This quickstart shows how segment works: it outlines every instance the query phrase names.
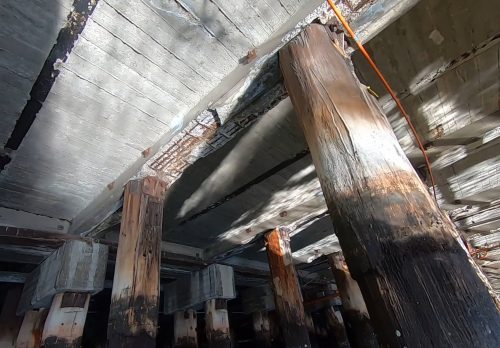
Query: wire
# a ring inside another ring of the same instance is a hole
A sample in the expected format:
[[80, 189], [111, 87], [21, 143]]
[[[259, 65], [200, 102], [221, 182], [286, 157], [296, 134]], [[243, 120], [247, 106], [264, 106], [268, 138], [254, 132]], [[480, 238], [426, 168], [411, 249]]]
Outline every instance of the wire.
[[355, 43], [384, 86], [387, 91], [395, 102], [399, 110], [406, 120], [412, 132], [423, 155], [432, 185], [433, 193], [435, 200], [437, 201], [434, 179], [429, 159], [421, 140], [415, 128], [410, 119], [410, 117], [403, 106], [401, 102], [369, 54], [365, 49], [361, 42], [357, 40], [353, 31], [337, 7], [332, 0], [327, 0], [330, 6], [344, 27]]

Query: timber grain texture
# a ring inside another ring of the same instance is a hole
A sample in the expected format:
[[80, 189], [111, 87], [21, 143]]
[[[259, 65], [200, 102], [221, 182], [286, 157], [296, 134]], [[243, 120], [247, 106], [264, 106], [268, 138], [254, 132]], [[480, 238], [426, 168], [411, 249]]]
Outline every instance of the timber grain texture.
[[159, 298], [160, 258], [161, 232], [163, 201], [166, 188], [165, 183], [153, 177], [130, 181], [126, 186], [122, 219], [113, 284], [111, 304], [108, 325], [108, 339], [109, 347], [154, 347], [156, 340]]
[[500, 317], [486, 288], [470, 265], [465, 252], [454, 238], [455, 229], [449, 219], [443, 215], [405, 156], [387, 120], [372, 97], [353, 75], [343, 56], [334, 48], [325, 27], [313, 24], [280, 51], [280, 64], [284, 77], [286, 88], [299, 117], [340, 243], [353, 278], [358, 282], [380, 342], [383, 346], [400, 347], [498, 347], [500, 343]]
[[373, 347], [374, 348], [379, 347], [370, 319], [366, 305], [363, 298], [358, 284], [351, 276], [345, 264], [343, 257], [342, 252], [338, 252], [328, 256], [328, 261], [332, 270], [334, 277], [342, 303], [344, 322], [350, 338], [352, 348], [364, 347], [365, 348]]
[[286, 348], [300, 348], [311, 347], [307, 328], [302, 295], [296, 271], [294, 267], [290, 246], [290, 238], [288, 232], [285, 228], [276, 228], [270, 232], [266, 236], [268, 260], [271, 274], [275, 302], [275, 306], [279, 319]]

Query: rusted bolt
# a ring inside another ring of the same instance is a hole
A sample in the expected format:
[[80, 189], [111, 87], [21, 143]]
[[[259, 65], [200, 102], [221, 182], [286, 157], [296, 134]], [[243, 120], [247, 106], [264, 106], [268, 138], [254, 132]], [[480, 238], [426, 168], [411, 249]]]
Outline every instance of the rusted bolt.
[[146, 148], [146, 149], [142, 151], [142, 156], [145, 158], [149, 156], [151, 151], [151, 147], [150, 147]]
[[251, 228], [248, 228], [244, 231], [247, 233], [251, 233], [252, 232]]
[[113, 190], [115, 182], [114, 181], [110, 183], [107, 185], [108, 190]]
[[244, 59], [244, 64], [248, 64], [253, 61], [257, 57], [256, 50], [254, 49], [251, 50], [250, 49]]
[[287, 215], [287, 211], [283, 211], [279, 213], [279, 216], [282, 217], [286, 217]]

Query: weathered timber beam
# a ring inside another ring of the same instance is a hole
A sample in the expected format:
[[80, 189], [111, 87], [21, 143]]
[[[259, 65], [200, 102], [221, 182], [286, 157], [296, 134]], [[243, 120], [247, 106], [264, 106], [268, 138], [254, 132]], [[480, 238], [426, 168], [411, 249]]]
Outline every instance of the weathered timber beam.
[[357, 282], [352, 278], [344, 262], [342, 251], [328, 256], [328, 260], [331, 267], [342, 303], [342, 313], [346, 328], [349, 333], [351, 343], [351, 347], [356, 348], [367, 347], [379, 347], [370, 319], [366, 305]]
[[[61, 246], [67, 241], [74, 240], [83, 241], [88, 243], [95, 242], [109, 246], [110, 250], [110, 256], [113, 256], [119, 244], [112, 240], [84, 237], [72, 234], [36, 230], [4, 226], [0, 226], [0, 246], [7, 248], [11, 246], [26, 248], [27, 251], [33, 249], [33, 253], [42, 257]], [[203, 253], [203, 249], [180, 244], [162, 241], [161, 246], [162, 259], [166, 262], [175, 261], [192, 263], [194, 265], [202, 266]], [[39, 258], [35, 258], [33, 262], [38, 263]]]
[[361, 43], [365, 43], [374, 37], [392, 23], [402, 16], [417, 4], [421, 0], [378, 0], [380, 1], [366, 2], [367, 6], [357, 18], [353, 20], [351, 26], [356, 35], [356, 39]]
[[42, 308], [48, 308], [55, 294], [70, 291], [82, 293], [90, 293], [95, 294], [103, 289], [108, 251], [107, 246], [96, 243], [91, 243], [75, 240], [70, 240], [54, 252], [32, 271], [26, 279], [20, 303], [18, 307], [17, 313], [22, 314], [31, 309]]
[[53, 252], [53, 249], [45, 250], [37, 248], [16, 247], [8, 246], [0, 244], [0, 262], [4, 262], [22, 264], [33, 265], [37, 265], [42, 262], [45, 258]]
[[[236, 279], [247, 275], [250, 276], [255, 276], [264, 279], [267, 284], [270, 273], [269, 264], [261, 261], [257, 261], [241, 257], [232, 257], [220, 263], [233, 267], [236, 273]], [[304, 281], [313, 285], [329, 283], [330, 279], [319, 273], [300, 269], [296, 269], [298, 278], [304, 280]], [[300, 264], [295, 264], [296, 266], [300, 266]]]
[[[69, 240], [76, 240], [90, 242], [96, 241], [109, 247], [108, 261], [109, 267], [114, 267], [118, 242], [104, 239], [96, 239], [74, 235], [0, 226], [0, 261], [7, 262], [15, 262], [33, 264], [39, 264], [56, 249]], [[209, 262], [203, 260], [203, 249], [162, 241], [161, 246], [161, 278], [169, 278], [173, 275], [188, 274], [192, 271], [202, 269]], [[236, 284], [248, 285], [256, 283], [267, 283], [269, 274], [268, 263], [255, 261], [237, 257], [231, 257], [219, 263], [234, 267]], [[298, 270], [298, 276], [313, 284], [321, 280], [321, 276], [313, 272], [309, 272]]]
[[298, 279], [292, 260], [290, 245], [290, 239], [288, 231], [283, 228], [277, 228], [266, 235], [266, 246], [272, 282], [276, 311], [278, 315], [282, 332], [286, 347], [288, 348], [311, 347], [305, 320], [305, 315], [302, 296]]
[[500, 204], [495, 206], [485, 208], [478, 211], [465, 217], [454, 220], [455, 225], [459, 228], [463, 230], [467, 230], [473, 228], [477, 228], [483, 225], [496, 221], [500, 220]]
[[332, 44], [326, 27], [312, 24], [280, 52], [280, 65], [283, 72], [286, 88], [299, 117], [340, 243], [353, 278], [358, 281], [377, 335], [382, 345], [393, 346], [497, 346], [500, 341], [500, 316], [491, 297], [468, 260], [467, 254], [455, 237], [457, 233], [449, 219], [443, 215], [405, 156], [387, 120], [372, 97], [353, 75], [343, 56]]
[[[234, 240], [215, 243], [205, 248], [204, 254], [207, 260], [221, 260], [243, 251], [247, 248], [248, 238], [254, 237], [253, 241], [258, 242], [261, 236], [277, 225], [284, 226], [291, 226], [295, 227], [300, 220], [305, 219], [314, 219], [326, 210], [325, 202], [323, 196], [320, 194], [301, 204], [287, 208], [286, 216], [276, 216], [253, 225], [250, 231], [247, 231], [245, 226], [241, 226], [241, 240]], [[320, 192], [318, 186], [318, 194]]]
[[38, 229], [46, 231], [63, 233], [67, 233], [70, 225], [69, 221], [46, 216], [34, 214], [18, 210], [0, 207], [0, 226], [30, 229]]
[[[421, 91], [427, 88], [442, 76], [447, 73], [456, 69], [463, 64], [480, 55], [486, 51], [500, 43], [500, 32], [494, 33], [483, 41], [473, 46], [467, 51], [460, 54], [460, 56], [452, 58], [444, 62], [435, 69], [429, 72], [418, 80], [414, 82], [404, 91], [399, 91], [400, 98], [404, 99], [412, 94], [416, 94]], [[387, 99], [387, 102], [392, 103], [392, 99]]]
[[133, 180], [128, 183], [125, 190], [124, 204], [114, 276], [110, 312], [108, 322], [108, 343], [110, 347], [154, 347], [156, 342], [158, 312], [160, 289], [160, 246], [163, 209], [166, 186], [164, 182], [154, 177], [147, 177], [142, 179]]
[[308, 300], [303, 302], [304, 307], [306, 311], [313, 311], [317, 309], [320, 309], [326, 306], [327, 307], [331, 306], [334, 304], [339, 305], [340, 303], [340, 299], [338, 293], [333, 293], [335, 294], [330, 294], [320, 297]]
[[472, 247], [477, 248], [481, 248], [486, 249], [500, 247], [500, 231], [496, 231], [498, 232], [491, 233], [487, 235], [481, 236], [476, 236], [472, 238], [469, 239], [468, 242]]
[[234, 299], [236, 294], [233, 269], [229, 266], [213, 264], [200, 271], [192, 272], [188, 277], [177, 279], [176, 281], [169, 283], [164, 292], [164, 314], [170, 314], [182, 310], [191, 308], [203, 303], [211, 299]]
[[5, 271], [0, 271], [0, 283], [15, 283], [24, 284], [28, 275], [28, 273], [13, 272]]
[[33, 246], [46, 246], [55, 249], [59, 247], [69, 240], [73, 240], [92, 241], [92, 239], [79, 237], [80, 236], [63, 233], [39, 230], [4, 226], [0, 226], [0, 243], [6, 245]]

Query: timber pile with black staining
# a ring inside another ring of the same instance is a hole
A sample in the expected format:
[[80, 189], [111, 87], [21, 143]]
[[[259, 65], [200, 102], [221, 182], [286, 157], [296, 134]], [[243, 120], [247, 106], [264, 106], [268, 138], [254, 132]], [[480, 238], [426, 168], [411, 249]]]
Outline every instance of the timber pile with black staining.
[[193, 338], [189, 337], [182, 337], [178, 339], [177, 339], [174, 345], [175, 348], [196, 348], [198, 347], [197, 343]]
[[305, 316], [302, 296], [298, 279], [293, 263], [290, 246], [290, 240], [288, 232], [285, 228], [277, 228], [266, 234], [267, 252], [269, 265], [272, 281], [276, 310], [280, 320], [280, 325], [284, 340], [287, 348], [311, 347]]
[[198, 348], [197, 331], [197, 312], [193, 309], [184, 310], [178, 311], [174, 314], [174, 348]]
[[108, 337], [109, 347], [154, 347], [156, 342], [159, 298], [160, 251], [163, 208], [163, 203], [166, 187], [165, 183], [153, 177], [147, 177], [143, 179], [129, 181], [126, 187], [122, 220], [116, 263], [108, 327]]
[[232, 348], [227, 307], [227, 300], [223, 299], [209, 299], [205, 305], [205, 326], [206, 336], [209, 348]]
[[344, 263], [342, 259], [342, 253], [338, 252], [329, 256], [328, 260], [333, 273], [337, 288], [341, 298], [343, 309], [342, 313], [346, 329], [349, 335], [352, 348], [367, 348], [371, 347], [375, 348], [379, 347], [378, 341], [372, 326], [367, 309], [358, 285], [355, 280], [351, 277], [349, 271], [344, 268]]
[[350, 348], [351, 346], [347, 334], [345, 326], [338, 318], [333, 307], [327, 307], [324, 312], [327, 326], [334, 337], [338, 348]]
[[401, 347], [447, 347], [470, 346], [497, 347], [500, 340], [500, 316], [486, 288], [469, 263], [467, 255], [454, 237], [454, 226], [442, 213], [417, 175], [402, 150], [387, 120], [374, 100], [352, 74], [345, 59], [332, 44], [326, 29], [322, 25], [312, 24], [280, 52], [280, 62], [287, 90], [299, 117], [340, 243], [353, 278], [358, 281], [377, 335], [382, 346]]
[[55, 336], [49, 336], [44, 340], [42, 348], [80, 348], [81, 346], [81, 336], [77, 339], [71, 341], [66, 339]]

